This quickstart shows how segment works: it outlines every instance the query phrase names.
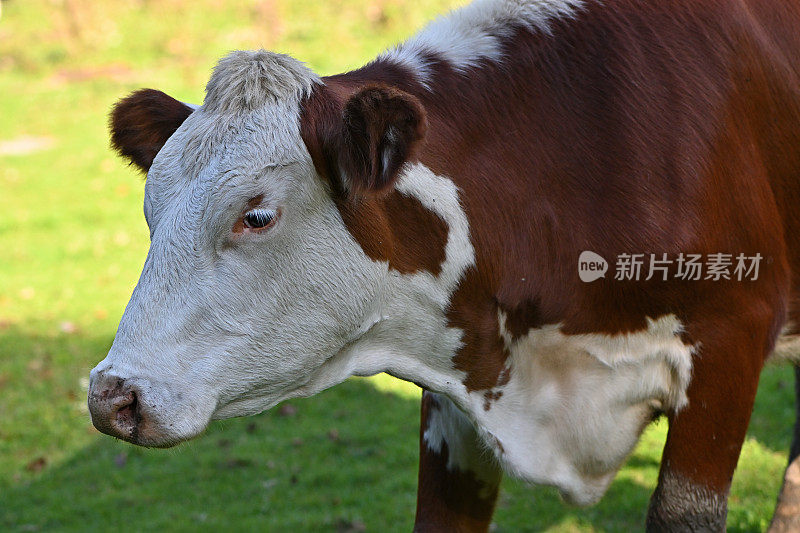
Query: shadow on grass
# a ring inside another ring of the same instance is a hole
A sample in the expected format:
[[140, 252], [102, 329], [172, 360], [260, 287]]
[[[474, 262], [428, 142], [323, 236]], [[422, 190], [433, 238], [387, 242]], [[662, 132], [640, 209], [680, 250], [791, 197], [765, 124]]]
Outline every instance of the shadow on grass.
[[[143, 531], [208, 531], [224, 529], [271, 531], [411, 531], [415, 506], [418, 421], [418, 401], [376, 390], [367, 380], [351, 380], [314, 398], [295, 401], [258, 416], [214, 423], [203, 437], [170, 450], [146, 450], [99, 435], [88, 437], [89, 444], [68, 455], [66, 459], [20, 481], [0, 480], [0, 529], [16, 531], [97, 531], [121, 526]], [[633, 454], [622, 474], [599, 505], [584, 510], [563, 505], [554, 489], [532, 488], [506, 480], [496, 516], [497, 531], [585, 530], [608, 531], [641, 530], [659, 462], [650, 452]], [[788, 369], [774, 369], [766, 373], [750, 434], [772, 450], [785, 451], [793, 419], [791, 387], [786, 384]], [[35, 348], [33, 358], [23, 364], [27, 367], [38, 358], [49, 359], [55, 368], [68, 364], [69, 354], [85, 349], [72, 371], [77, 375], [108, 345], [108, 339], [55, 336], [16, 342], [16, 348]], [[78, 381], [70, 377], [63, 386]], [[731, 530], [749, 530], [735, 525]]]
[[[411, 531], [415, 504], [417, 458], [418, 402], [377, 391], [366, 381], [351, 381], [311, 399], [295, 401], [258, 416], [215, 423], [203, 437], [171, 450], [146, 450], [101, 436], [62, 463], [47, 469], [34, 479], [7, 487], [0, 508], [0, 529], [35, 531], [93, 531], [126, 524], [137, 530], [220, 530], [235, 525], [237, 530], [298, 531]], [[625, 481], [617, 482], [600, 506], [582, 511], [563, 506], [554, 490], [528, 488], [510, 481], [497, 514], [498, 531], [537, 531], [566, 521], [603, 530], [620, 530], [623, 523], [640, 528], [650, 489]]]
[[221, 530], [235, 525], [236, 530], [312, 531], [320, 529], [359, 529], [363, 523], [379, 530], [388, 527], [410, 530], [415, 496], [417, 403], [379, 392], [365, 383], [349, 382], [315, 398], [294, 402], [258, 416], [214, 423], [203, 437], [170, 450], [147, 450], [98, 435], [93, 442], [62, 463], [44, 471], [39, 477], [5, 490], [0, 507], [0, 529], [93, 531], [126, 524], [137, 530]]

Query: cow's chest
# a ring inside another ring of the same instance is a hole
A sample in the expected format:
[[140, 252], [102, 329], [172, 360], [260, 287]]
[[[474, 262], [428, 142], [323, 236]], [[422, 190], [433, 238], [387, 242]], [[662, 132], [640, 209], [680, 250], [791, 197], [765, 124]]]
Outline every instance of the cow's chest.
[[495, 391], [495, 400], [487, 405], [484, 393], [469, 393], [467, 404], [485, 440], [493, 449], [507, 471], [531, 482], [557, 486], [568, 499], [580, 504], [592, 503], [601, 497], [653, 414], [661, 410], [678, 410], [687, 404], [686, 390], [690, 381], [693, 347], [683, 343], [680, 337], [681, 323], [671, 315], [648, 321], [648, 328], [639, 332], [616, 335], [595, 334], [563, 335], [557, 326], [549, 326], [529, 331], [525, 336], [512, 339], [505, 329], [505, 316], [499, 314], [501, 332], [509, 354], [507, 362], [508, 382]]

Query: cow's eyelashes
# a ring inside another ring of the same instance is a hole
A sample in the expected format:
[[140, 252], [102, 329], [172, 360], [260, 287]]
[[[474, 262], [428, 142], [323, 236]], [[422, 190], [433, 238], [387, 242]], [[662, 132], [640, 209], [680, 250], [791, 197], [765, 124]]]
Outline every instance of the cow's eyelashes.
[[249, 211], [243, 215], [243, 219], [244, 227], [251, 229], [263, 229], [268, 227], [274, 223], [278, 215], [276, 211], [274, 210], [263, 208], [258, 208]]

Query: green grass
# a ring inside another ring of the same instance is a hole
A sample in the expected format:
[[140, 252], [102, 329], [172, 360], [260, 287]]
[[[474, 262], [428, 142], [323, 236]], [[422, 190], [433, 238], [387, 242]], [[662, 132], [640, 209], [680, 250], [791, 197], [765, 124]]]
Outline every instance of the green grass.
[[[430, 0], [424, 3], [383, 0], [151, 1], [13, 0], [4, 3], [0, 27], [0, 531], [97, 531], [121, 525], [141, 530], [220, 530], [314, 531], [329, 530], [409, 531], [413, 522], [417, 461], [418, 389], [390, 378], [355, 379], [311, 399], [292, 402], [297, 413], [276, 410], [255, 417], [214, 423], [204, 437], [168, 451], [138, 449], [98, 434], [92, 427], [84, 404], [89, 369], [105, 355], [146, 253], [147, 233], [141, 213], [143, 180], [107, 149], [106, 112], [115, 99], [140, 86], [157, 87], [187, 101], [201, 102], [205, 81], [216, 59], [231, 49], [264, 46], [296, 55], [324, 75], [357, 66], [459, 0]], [[497, 531], [640, 531], [649, 495], [655, 484], [666, 425], [662, 422], [650, 428], [601, 504], [583, 511], [563, 505], [554, 490], [529, 488], [506, 480], [496, 516]], [[748, 439], [734, 482], [729, 519], [730, 531], [761, 531], [767, 525], [781, 478], [793, 420], [791, 374], [786, 368], [769, 368], [763, 378]], [[8, 143], [27, 139], [30, 152]]]

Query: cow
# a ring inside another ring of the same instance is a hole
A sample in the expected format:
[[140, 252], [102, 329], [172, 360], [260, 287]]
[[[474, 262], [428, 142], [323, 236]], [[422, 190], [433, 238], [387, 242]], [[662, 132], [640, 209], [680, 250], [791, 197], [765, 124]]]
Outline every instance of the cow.
[[[115, 105], [110, 120], [112, 146], [146, 174], [144, 209], [152, 243], [108, 356], [91, 371], [88, 404], [98, 430], [141, 446], [168, 447], [201, 434], [211, 420], [257, 414], [287, 399], [312, 395], [355, 375], [390, 374], [423, 387], [416, 531], [483, 531], [489, 527], [503, 472], [529, 482], [557, 487], [567, 501], [586, 506], [600, 499], [649, 422], [665, 415], [669, 427], [657, 485], [645, 521], [650, 531], [724, 531], [727, 496], [749, 420], [761, 370], [781, 338], [796, 340], [800, 297], [795, 279], [800, 267], [800, 4], [787, 0], [478, 0], [430, 23], [421, 32], [355, 71], [321, 77], [295, 58], [262, 50], [233, 52], [219, 61], [208, 82], [202, 106], [187, 105], [157, 90], [138, 90]], [[795, 520], [788, 511], [777, 526]], [[781, 500], [791, 512], [791, 493]]]

